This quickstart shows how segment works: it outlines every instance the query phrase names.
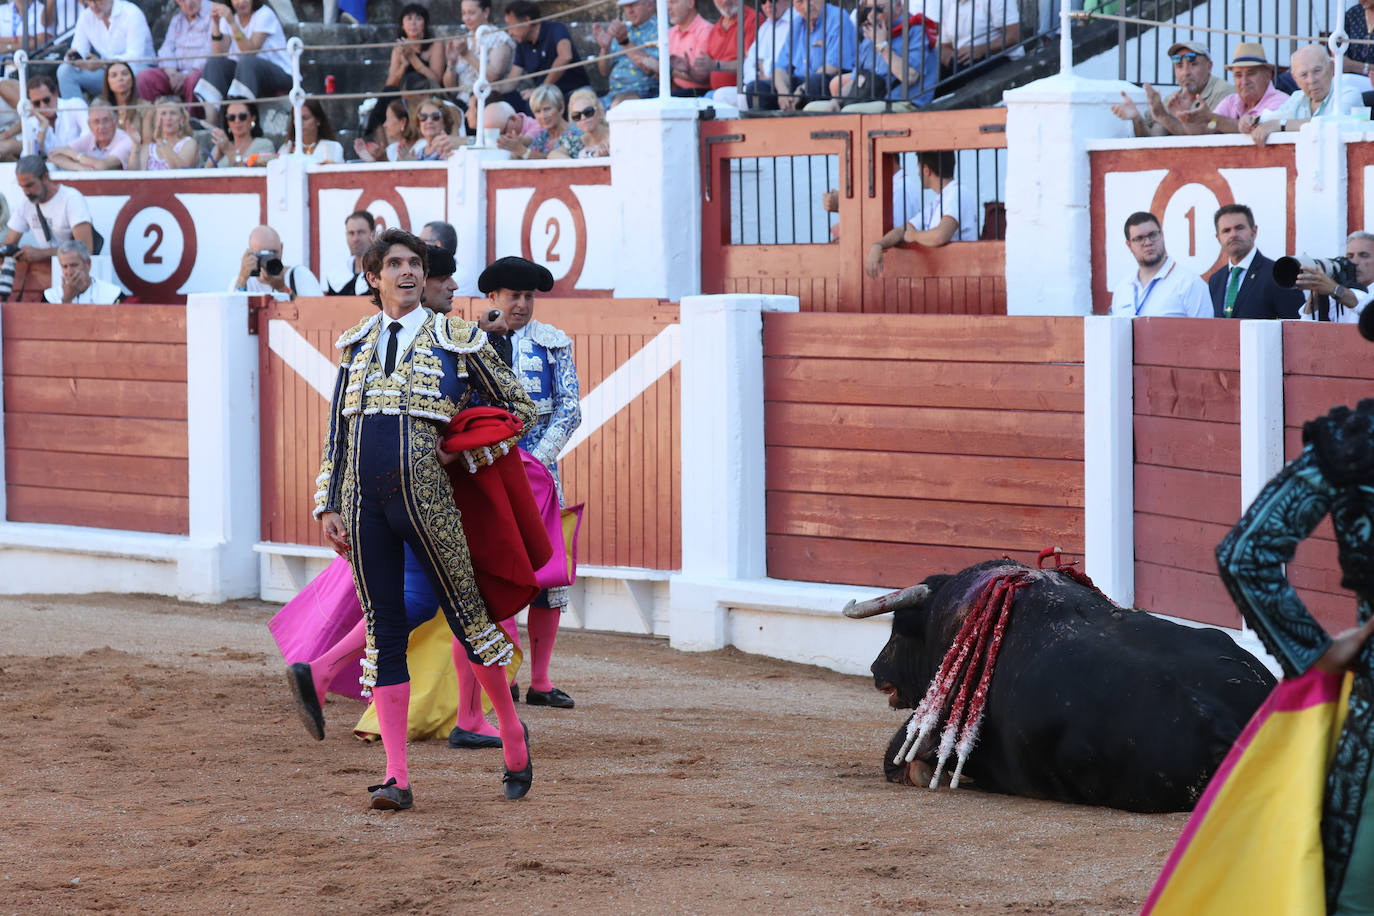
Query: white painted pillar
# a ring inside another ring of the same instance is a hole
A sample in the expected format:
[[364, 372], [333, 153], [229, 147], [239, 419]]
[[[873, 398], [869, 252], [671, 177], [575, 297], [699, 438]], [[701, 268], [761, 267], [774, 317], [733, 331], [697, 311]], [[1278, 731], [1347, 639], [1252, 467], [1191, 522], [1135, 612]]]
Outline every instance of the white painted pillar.
[[449, 221], [455, 228], [457, 236], [457, 272], [454, 277], [458, 285], [456, 295], [481, 296], [476, 282], [488, 263], [487, 204], [485, 172], [480, 166], [483, 161], [510, 159], [510, 154], [502, 150], [464, 147], [448, 160], [447, 212]]
[[1084, 319], [1084, 427], [1085, 569], [1090, 578], [1112, 600], [1127, 608], [1134, 605], [1133, 356], [1132, 320], [1107, 316], [1090, 316]]
[[1346, 160], [1346, 145], [1341, 135], [1342, 127], [1349, 130], [1352, 123], [1343, 118], [1323, 117], [1311, 120], [1300, 129], [1294, 148], [1296, 172], [1294, 191], [1295, 225], [1295, 252], [1320, 257], [1343, 256], [1346, 250], [1348, 191]]
[[798, 299], [788, 296], [720, 295], [686, 297], [680, 302], [681, 362], [682, 571], [670, 583], [670, 645], [683, 650], [714, 650], [726, 645], [726, 608], [716, 603], [705, 586], [766, 577], [765, 477], [762, 312], [798, 312]]
[[698, 108], [694, 100], [668, 98], [628, 101], [609, 111], [612, 189], [622, 231], [621, 262], [635, 268], [618, 271], [614, 296], [621, 298], [656, 298], [679, 299], [701, 293], [702, 209], [699, 153]]
[[1091, 315], [1090, 221], [1088, 140], [1131, 136], [1131, 125], [1112, 114], [1109, 106], [1120, 102], [1123, 90], [1143, 101], [1143, 92], [1129, 83], [1086, 79], [1062, 73], [1004, 93], [1007, 114], [1006, 251], [1007, 308], [1010, 315]]
[[259, 594], [259, 564], [253, 548], [260, 535], [258, 339], [248, 333], [247, 297], [241, 294], [214, 294], [189, 295], [187, 306], [187, 382], [190, 527], [188, 547], [178, 564], [178, 596], [187, 600], [213, 602]]
[[1282, 322], [1263, 320], [1245, 320], [1240, 326], [1240, 425], [1241, 447], [1241, 501], [1237, 517], [1247, 509], [1262, 488], [1280, 469], [1284, 462], [1284, 420]]
[[308, 264], [310, 252], [310, 224], [311, 220], [306, 156], [292, 156], [277, 157], [267, 164], [266, 198], [267, 224], [277, 231], [283, 244], [282, 260], [285, 265]]

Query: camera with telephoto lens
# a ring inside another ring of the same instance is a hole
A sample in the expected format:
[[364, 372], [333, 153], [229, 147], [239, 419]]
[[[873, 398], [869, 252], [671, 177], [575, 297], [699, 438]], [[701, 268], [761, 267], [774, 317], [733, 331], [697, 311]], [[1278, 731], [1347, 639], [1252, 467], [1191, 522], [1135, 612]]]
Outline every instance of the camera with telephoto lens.
[[1356, 284], [1356, 267], [1353, 261], [1343, 256], [1337, 256], [1329, 259], [1313, 258], [1305, 256], [1285, 256], [1275, 261], [1271, 274], [1277, 285], [1283, 288], [1293, 288], [1296, 284], [1299, 272], [1304, 268], [1318, 271], [1328, 276], [1341, 286], [1349, 287]]
[[257, 269], [269, 276], [279, 276], [283, 273], [284, 266], [282, 262], [272, 250], [263, 250], [256, 253], [257, 263]]

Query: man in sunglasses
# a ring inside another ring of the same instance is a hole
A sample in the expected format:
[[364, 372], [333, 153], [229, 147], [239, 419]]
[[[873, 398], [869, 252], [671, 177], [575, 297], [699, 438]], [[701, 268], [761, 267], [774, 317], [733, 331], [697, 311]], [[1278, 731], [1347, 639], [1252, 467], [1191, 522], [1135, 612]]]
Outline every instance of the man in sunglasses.
[[1173, 63], [1174, 77], [1180, 88], [1165, 99], [1150, 83], [1143, 86], [1150, 107], [1142, 113], [1131, 98], [1122, 92], [1122, 103], [1112, 106], [1112, 111], [1120, 118], [1131, 122], [1136, 136], [1164, 136], [1188, 131], [1181, 129], [1191, 111], [1203, 109], [1213, 112], [1225, 98], [1235, 93], [1234, 87], [1221, 78], [1212, 75], [1212, 61], [1207, 45], [1201, 42], [1177, 42], [1169, 48], [1168, 55]]

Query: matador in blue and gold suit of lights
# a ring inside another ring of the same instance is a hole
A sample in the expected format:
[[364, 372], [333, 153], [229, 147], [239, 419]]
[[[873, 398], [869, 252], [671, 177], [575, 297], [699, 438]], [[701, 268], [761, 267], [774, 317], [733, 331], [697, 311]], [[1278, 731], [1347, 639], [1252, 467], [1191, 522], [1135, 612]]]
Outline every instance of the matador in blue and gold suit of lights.
[[[402, 595], [404, 560], [401, 539], [373, 547], [370, 527], [411, 528], [415, 536], [406, 538], [433, 585], [452, 630], [466, 643], [473, 659], [488, 665], [505, 663], [513, 647], [489, 617], [474, 578], [461, 520], [455, 507], [448, 478], [435, 455], [445, 425], [464, 407], [485, 404], [507, 407], [527, 428], [534, 418], [534, 407], [514, 375], [487, 344], [485, 333], [472, 324], [425, 310], [424, 324], [390, 376], [384, 376], [376, 345], [386, 321], [378, 313], [346, 332], [335, 345], [343, 351], [333, 397], [315, 501], [315, 518], [329, 511], [339, 512], [352, 538], [351, 562], [369, 628], [365, 670], [374, 683], [387, 683], [386, 669], [398, 659], [403, 671], [407, 636]], [[376, 602], [398, 598], [398, 632], [387, 642], [376, 631]]]

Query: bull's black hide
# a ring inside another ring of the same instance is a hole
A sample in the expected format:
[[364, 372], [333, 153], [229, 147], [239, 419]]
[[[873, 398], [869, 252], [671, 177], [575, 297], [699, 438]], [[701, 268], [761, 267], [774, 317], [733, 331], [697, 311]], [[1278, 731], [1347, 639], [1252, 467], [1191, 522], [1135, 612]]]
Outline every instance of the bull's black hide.
[[[1220, 630], [1177, 625], [1142, 612], [1120, 609], [1095, 590], [1053, 570], [1032, 571], [1034, 581], [1017, 594], [991, 682], [979, 739], [965, 764], [964, 775], [979, 787], [999, 792], [1146, 812], [1191, 810], [1225, 754], [1276, 682], [1264, 666]], [[1024, 571], [1026, 567], [1004, 560], [981, 563], [953, 575], [935, 575], [924, 580], [931, 593], [920, 605], [896, 610], [890, 639], [872, 666], [876, 686], [888, 693], [893, 708], [914, 708], [920, 701], [973, 600], [992, 575]], [[891, 762], [905, 739], [905, 726], [891, 740], [884, 763], [889, 780], [904, 781], [908, 770]], [[918, 760], [934, 763], [938, 732], [918, 749]]]

